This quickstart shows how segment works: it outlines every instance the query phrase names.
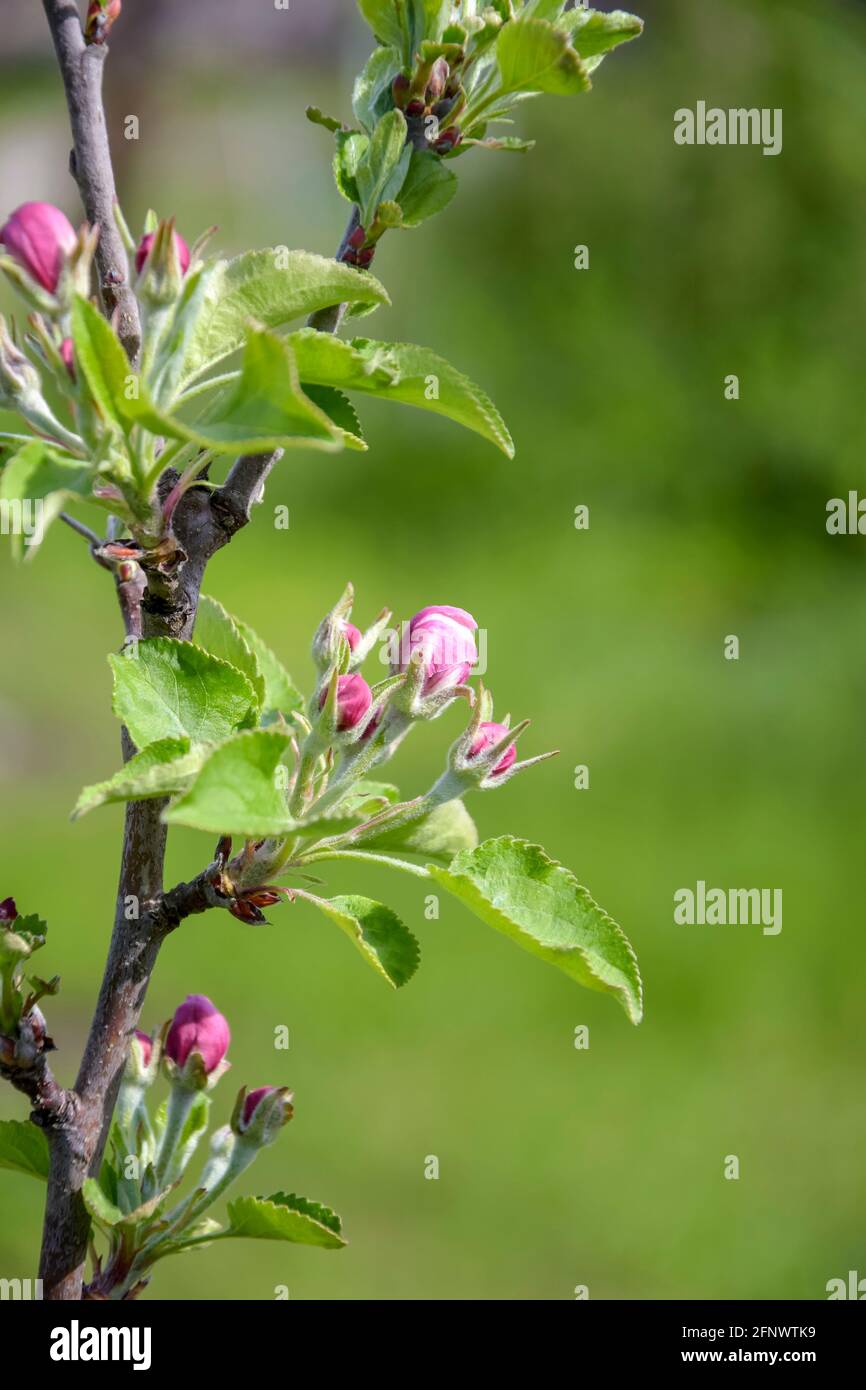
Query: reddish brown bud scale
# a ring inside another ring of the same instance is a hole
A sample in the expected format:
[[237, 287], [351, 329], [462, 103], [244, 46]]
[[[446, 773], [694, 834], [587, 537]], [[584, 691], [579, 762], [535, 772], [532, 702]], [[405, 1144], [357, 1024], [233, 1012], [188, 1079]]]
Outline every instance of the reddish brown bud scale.
[[424, 101], [416, 98], [409, 102], [406, 108], [406, 114], [410, 117], [419, 117], [423, 115], [426, 109]]
[[356, 250], [358, 250], [362, 248], [366, 239], [366, 230], [361, 226], [357, 226], [348, 239], [348, 245]]

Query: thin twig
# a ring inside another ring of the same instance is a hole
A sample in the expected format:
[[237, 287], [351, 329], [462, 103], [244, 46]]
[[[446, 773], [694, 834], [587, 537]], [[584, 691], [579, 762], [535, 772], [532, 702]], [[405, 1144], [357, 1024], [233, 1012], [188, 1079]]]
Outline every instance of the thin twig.
[[93, 531], [83, 523], [66, 512], [62, 512], [58, 515], [62, 521], [74, 531], [87, 540], [92, 547], [97, 547], [103, 544], [101, 538]]
[[78, 7], [72, 0], [43, 0], [63, 80], [73, 137], [70, 171], [77, 182], [87, 220], [101, 229], [95, 257], [103, 306], [108, 317], [114, 315], [119, 337], [132, 363], [137, 357], [140, 345], [140, 323], [137, 302], [128, 281], [128, 258], [115, 218], [116, 190], [102, 99], [102, 75], [108, 48], [104, 45], [88, 45], [84, 39]]

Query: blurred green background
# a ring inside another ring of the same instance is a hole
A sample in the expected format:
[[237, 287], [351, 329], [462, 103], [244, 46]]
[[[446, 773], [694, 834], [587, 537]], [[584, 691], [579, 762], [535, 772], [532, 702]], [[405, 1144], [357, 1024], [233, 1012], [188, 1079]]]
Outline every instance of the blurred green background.
[[[389, 235], [374, 267], [394, 297], [368, 331], [428, 343], [485, 386], [506, 414], [519, 448], [514, 464], [445, 421], [375, 404], [363, 408], [370, 454], [286, 459], [251, 527], [212, 563], [207, 588], [279, 649], [298, 682], [310, 682], [310, 633], [350, 577], [357, 588], [356, 620], [444, 601], [468, 607], [489, 632], [489, 675], [500, 710], [533, 717], [526, 752], [561, 747], [562, 756], [470, 807], [483, 834], [525, 835], [571, 866], [632, 937], [646, 979], [646, 1021], [635, 1030], [610, 998], [581, 991], [443, 898], [440, 921], [424, 921], [424, 884], [373, 872], [332, 873], [328, 884], [386, 897], [422, 940], [421, 971], [395, 995], [332, 926], [301, 905], [274, 909], [270, 928], [247, 930], [222, 913], [191, 920], [166, 943], [145, 1007], [144, 1025], [157, 1026], [188, 991], [208, 993], [231, 1019], [233, 1072], [216, 1093], [216, 1116], [227, 1118], [238, 1082], [292, 1084], [297, 1118], [246, 1181], [245, 1191], [298, 1190], [341, 1211], [351, 1246], [340, 1254], [250, 1241], [187, 1256], [160, 1267], [149, 1297], [265, 1299], [281, 1284], [297, 1299], [570, 1299], [579, 1283], [595, 1298], [823, 1298], [827, 1279], [865, 1270], [862, 877], [866, 589], [861, 538], [825, 534], [826, 501], [863, 484], [865, 11], [860, 4], [666, 0], [645, 7], [646, 35], [605, 62], [588, 97], [527, 105], [520, 129], [539, 143], [527, 157], [478, 152], [456, 163], [462, 190], [449, 211], [417, 232]], [[368, 38], [349, 1], [237, 16], [223, 3], [124, 5], [107, 76], [124, 209], [136, 225], [153, 203], [189, 236], [218, 221], [222, 250], [281, 243], [329, 253], [346, 214], [329, 178], [330, 139], [302, 118], [308, 101], [342, 114]], [[106, 655], [120, 640], [110, 584], [74, 535], [56, 527], [34, 565], [16, 569], [0, 550], [0, 889], [51, 924], [43, 971], [63, 974], [63, 992], [49, 1007], [60, 1080], [72, 1082], [110, 932], [122, 811], [109, 807], [73, 826], [66, 818], [80, 788], [119, 765]], [[0, 93], [3, 211], [28, 198], [52, 198], [77, 217], [62, 99], [34, 5], [20, 35], [6, 33]], [[784, 108], [784, 152], [675, 146], [672, 112], [696, 104]], [[785, 928], [674, 926], [673, 892], [694, 883], [783, 888]], [[43, 1192], [9, 1172], [0, 1180], [0, 1274], [34, 1275]], [[394, 769], [408, 794], [428, 785], [461, 721], [453, 710], [407, 742]], [[171, 835], [169, 881], [196, 873], [213, 849], [207, 837]], [[5, 1088], [0, 1116], [25, 1116], [24, 1101]], [[140, 114], [141, 141], [122, 141], [122, 116]], [[273, 529], [273, 505], [291, 508], [289, 533]], [[723, 660], [725, 635], [740, 636], [740, 661]], [[739, 374], [740, 401], [723, 399], [723, 378]], [[576, 244], [590, 246], [590, 270], [572, 268]], [[590, 530], [574, 530], [574, 506], [590, 506]], [[740, 1181], [722, 1177], [727, 1154], [740, 1157]], [[590, 1050], [573, 1048], [576, 1025], [590, 1026]], [[278, 1024], [290, 1028], [290, 1051], [273, 1050]], [[591, 788], [574, 790], [574, 767], [586, 763]], [[440, 1180], [424, 1180], [425, 1156], [437, 1155]]]

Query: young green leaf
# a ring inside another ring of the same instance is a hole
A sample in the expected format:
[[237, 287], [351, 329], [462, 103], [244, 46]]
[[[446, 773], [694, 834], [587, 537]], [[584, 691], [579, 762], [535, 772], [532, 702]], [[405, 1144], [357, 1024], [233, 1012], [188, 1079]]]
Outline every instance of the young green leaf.
[[304, 389], [307, 398], [323, 412], [337, 429], [342, 443], [345, 447], [359, 451], [366, 451], [368, 447], [364, 439], [359, 418], [351, 402], [344, 394], [334, 387], [305, 384]]
[[585, 987], [614, 994], [634, 1024], [642, 1018], [642, 986], [635, 955], [622, 929], [599, 907], [570, 871], [550, 859], [539, 846], [508, 836], [483, 842], [477, 849], [458, 854], [448, 868], [428, 865], [431, 876], [487, 923], [539, 958], [555, 965]]
[[167, 368], [158, 400], [170, 403], [188, 382], [244, 345], [250, 320], [272, 330], [317, 310], [342, 302], [373, 307], [391, 302], [384, 287], [369, 273], [308, 252], [278, 248], [247, 252], [229, 261], [217, 262], [200, 280], [197, 290], [182, 300], [164, 350]]
[[111, 1228], [124, 1221], [124, 1213], [109, 1199], [96, 1179], [89, 1177], [84, 1180], [82, 1188], [82, 1196], [86, 1209], [97, 1223], [104, 1227]]
[[312, 903], [339, 926], [354, 943], [368, 963], [394, 987], [398, 988], [407, 982], [416, 971], [419, 959], [419, 948], [416, 939], [397, 915], [389, 908], [368, 898], [354, 895], [325, 899], [304, 890], [297, 890], [300, 896]]
[[94, 400], [105, 419], [114, 424], [119, 431], [126, 432], [128, 426], [125, 406], [130, 393], [137, 391], [137, 378], [132, 371], [124, 349], [107, 320], [91, 303], [80, 296], [76, 296], [72, 308], [71, 322], [76, 364], [83, 374]]
[[331, 132], [335, 132], [344, 128], [341, 121], [322, 112], [320, 108], [310, 104], [306, 109], [305, 113], [308, 120], [312, 123], [323, 127]]
[[401, 67], [401, 58], [397, 48], [385, 46], [375, 49], [354, 84], [352, 100], [353, 111], [358, 121], [371, 135], [375, 129], [379, 120], [391, 106], [391, 83]]
[[165, 738], [153, 742], [136, 754], [108, 780], [83, 788], [71, 818], [77, 819], [100, 806], [111, 803], [142, 800], [179, 794], [189, 786], [206, 755], [206, 748], [202, 744], [192, 749], [188, 738]]
[[408, 41], [405, 0], [358, 0], [358, 8], [378, 41], [403, 51]]
[[327, 1208], [292, 1194], [277, 1193], [268, 1198], [256, 1197], [240, 1197], [228, 1204], [229, 1227], [223, 1232], [224, 1236], [279, 1240], [331, 1249], [343, 1248], [346, 1243], [341, 1234], [341, 1224], [338, 1217]]
[[49, 1173], [49, 1150], [44, 1131], [29, 1122], [6, 1120], [0, 1122], [0, 1168], [12, 1170], [47, 1181]]
[[335, 181], [339, 192], [349, 203], [358, 204], [361, 200], [357, 182], [357, 171], [369, 148], [369, 136], [355, 131], [348, 132], [340, 131], [336, 133], [336, 148], [333, 167]]
[[590, 90], [591, 81], [578, 55], [570, 45], [567, 36], [543, 19], [526, 18], [513, 20], [503, 25], [496, 42], [496, 54], [500, 72], [502, 92], [539, 91], [562, 95], [569, 95]]
[[[329, 335], [307, 333], [291, 335], [302, 380], [313, 384], [336, 385], [347, 391], [360, 391], [443, 415], [481, 435], [511, 458], [514, 454], [514, 444], [501, 416], [485, 393], [436, 354], [424, 348], [409, 344], [390, 344], [361, 338], [351, 341], [352, 357], [341, 349], [339, 356], [317, 341]], [[385, 382], [382, 372], [364, 370], [365, 361], [384, 364], [398, 376]]]
[[402, 226], [409, 228], [417, 227], [424, 221], [442, 210], [450, 203], [457, 190], [457, 177], [443, 162], [439, 156], [429, 151], [413, 150], [406, 175], [398, 195], [398, 200], [402, 213]]
[[456, 799], [440, 805], [423, 818], [382, 834], [372, 839], [363, 839], [363, 849], [373, 851], [397, 851], [425, 855], [445, 865], [449, 864], [455, 855], [461, 851], [474, 849], [478, 844], [478, 835], [476, 827], [462, 800]]
[[148, 638], [126, 648], [124, 654], [108, 656], [114, 676], [113, 707], [139, 749], [164, 738], [187, 739], [194, 743], [212, 743], [228, 737], [237, 729], [249, 726], [259, 713], [254, 687], [243, 673], [190, 643], [171, 638]]
[[179, 824], [216, 834], [250, 838], [286, 834], [293, 823], [287, 812], [286, 797], [278, 771], [290, 742], [289, 735], [276, 729], [259, 729], [238, 734], [212, 751], [204, 762], [194, 782], [184, 795], [167, 809], [162, 818], [169, 824]]
[[247, 676], [255, 691], [261, 706], [265, 702], [265, 682], [256, 656], [235, 620], [217, 600], [203, 594], [199, 601], [193, 636], [195, 645], [233, 666]]
[[249, 327], [239, 376], [229, 399], [219, 400], [191, 424], [172, 416], [163, 420], [163, 430], [174, 437], [195, 442], [216, 452], [237, 453], [266, 452], [279, 448], [304, 447], [335, 451], [342, 447], [342, 436], [324, 411], [307, 397], [301, 388], [293, 352], [287, 341], [264, 329]]
[[303, 696], [294, 685], [289, 674], [274, 653], [250, 627], [239, 619], [235, 618], [235, 623], [241, 635], [255, 655], [265, 686], [263, 713], [279, 712], [285, 714], [301, 707], [303, 703]]
[[400, 110], [392, 109], [378, 121], [367, 150], [356, 171], [356, 181], [360, 199], [361, 224], [368, 228], [372, 223], [380, 203], [396, 197], [405, 178], [412, 152], [406, 143], [407, 131], [406, 119]]
[[580, 6], [562, 14], [557, 21], [557, 28], [569, 35], [572, 44], [582, 59], [603, 55], [622, 42], [631, 40], [639, 36], [644, 28], [643, 21], [635, 15], [622, 11], [605, 12], [588, 9]]
[[[7, 502], [9, 514], [15, 522], [10, 528], [14, 557], [32, 559], [38, 550], [48, 527], [65, 507], [69, 499], [84, 498], [90, 493], [96, 472], [91, 465], [69, 459], [40, 439], [26, 444], [8, 459], [0, 475], [0, 500]], [[20, 509], [20, 520], [15, 520], [16, 509]]]

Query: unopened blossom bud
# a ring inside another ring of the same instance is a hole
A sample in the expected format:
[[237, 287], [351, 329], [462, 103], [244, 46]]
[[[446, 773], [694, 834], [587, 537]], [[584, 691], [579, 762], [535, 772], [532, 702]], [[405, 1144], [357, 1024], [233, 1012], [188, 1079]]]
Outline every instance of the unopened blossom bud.
[[265, 1096], [273, 1093], [278, 1088], [267, 1086], [249, 1092], [245, 1098], [242, 1114], [242, 1125], [248, 1126], [258, 1105]]
[[18, 914], [17, 908], [13, 897], [8, 897], [0, 903], [0, 922], [6, 922], [13, 921], [17, 918]]
[[[140, 242], [136, 251], [135, 260], [136, 271], [140, 274], [151, 251], [156, 235], [155, 231], [145, 235]], [[190, 263], [190, 252], [186, 242], [176, 231], [174, 237], [174, 245], [181, 273], [185, 275]]]
[[[339, 675], [337, 683], [337, 730], [343, 732], [356, 727], [368, 712], [372, 703], [372, 693], [366, 681], [359, 674]], [[329, 687], [325, 686], [321, 692], [319, 698], [319, 709], [324, 708]]]
[[74, 360], [74, 350], [73, 343], [71, 338], [65, 338], [62, 342], [59, 349], [61, 358], [71, 378], [75, 380], [76, 374]]
[[0, 231], [0, 240], [8, 255], [44, 289], [52, 294], [56, 291], [64, 261], [75, 249], [77, 241], [76, 233], [63, 212], [51, 204], [39, 202], [29, 202], [23, 204], [13, 212]]
[[269, 1145], [278, 1135], [280, 1130], [293, 1116], [293, 1093], [286, 1087], [263, 1086], [238, 1097], [232, 1121], [232, 1127], [238, 1135], [257, 1146]]
[[408, 103], [406, 107], [406, 115], [410, 117], [419, 117], [423, 115], [426, 109], [424, 101], [416, 97]]
[[426, 695], [465, 683], [478, 657], [473, 635], [477, 628], [476, 620], [465, 610], [449, 605], [433, 605], [420, 610], [411, 620], [409, 626], [409, 653], [401, 652], [400, 670], [406, 668], [406, 657], [421, 651], [425, 673], [423, 692]]
[[121, 12], [121, 0], [90, 0], [87, 13], [84, 30], [86, 41], [91, 44], [101, 44], [105, 42], [110, 28]]
[[402, 109], [406, 104], [409, 93], [411, 89], [411, 80], [407, 75], [401, 72], [396, 75], [392, 83], [392, 94], [395, 106]]
[[140, 1030], [136, 1030], [134, 1036], [140, 1046], [142, 1054], [144, 1066], [148, 1067], [151, 1061], [153, 1049], [153, 1043], [151, 1037], [147, 1034]]
[[0, 315], [0, 402], [16, 406], [22, 397], [41, 396], [39, 373], [26, 356], [18, 347], [10, 335], [5, 320]]
[[426, 94], [428, 104], [437, 101], [445, 90], [450, 74], [449, 66], [446, 60], [441, 57], [434, 62], [427, 85]]
[[458, 146], [462, 140], [462, 133], [455, 125], [443, 132], [434, 143], [433, 147], [436, 152], [441, 155], [448, 154]]
[[[494, 745], [507, 736], [509, 731], [506, 725], [494, 722], [484, 722], [480, 726], [472, 742], [468, 755], [470, 759], [476, 757], [486, 749]], [[513, 743], [505, 751], [502, 757], [491, 770], [490, 775], [495, 776], [500, 775], [508, 770], [514, 764], [517, 754], [516, 747]]]
[[183, 1068], [191, 1054], [196, 1053], [202, 1058], [205, 1072], [209, 1075], [223, 1062], [229, 1046], [231, 1037], [228, 1022], [207, 997], [202, 995], [190, 995], [176, 1010], [165, 1042], [165, 1054], [178, 1068]]

